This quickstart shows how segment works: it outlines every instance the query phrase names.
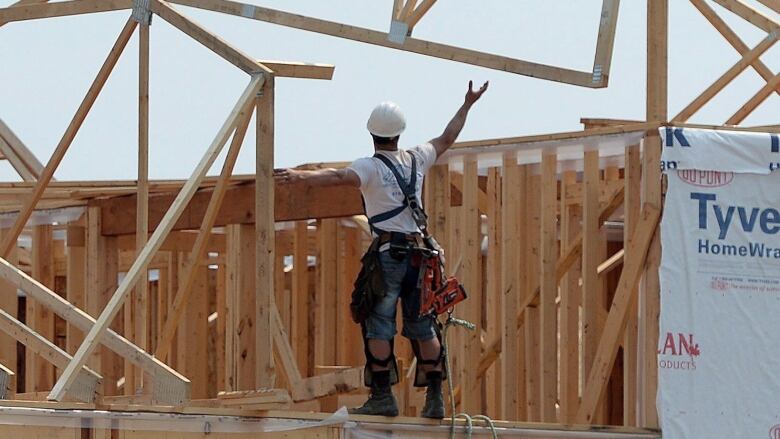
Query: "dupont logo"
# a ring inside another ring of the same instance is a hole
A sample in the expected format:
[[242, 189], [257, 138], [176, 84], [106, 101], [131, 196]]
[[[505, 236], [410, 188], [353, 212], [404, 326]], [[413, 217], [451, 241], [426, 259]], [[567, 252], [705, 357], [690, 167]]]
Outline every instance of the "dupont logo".
[[659, 340], [662, 342], [658, 350], [658, 364], [659, 368], [664, 369], [687, 370], [691, 371], [696, 370], [696, 364], [695, 360], [701, 353], [699, 345], [695, 340], [694, 335], [689, 333], [678, 333], [668, 332]]
[[780, 439], [780, 424], [779, 424], [772, 426], [769, 432], [769, 438], [772, 439]]
[[732, 182], [734, 178], [734, 173], [732, 172], [709, 171], [693, 170], [679, 170], [677, 171], [679, 178], [689, 184], [700, 187], [717, 187], [724, 186]]

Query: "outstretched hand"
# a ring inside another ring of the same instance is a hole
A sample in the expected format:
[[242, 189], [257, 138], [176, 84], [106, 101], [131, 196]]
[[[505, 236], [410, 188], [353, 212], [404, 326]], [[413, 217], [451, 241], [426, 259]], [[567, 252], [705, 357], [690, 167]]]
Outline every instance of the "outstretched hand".
[[476, 91], [473, 90], [473, 82], [469, 80], [469, 89], [466, 94], [465, 98], [465, 102], [470, 105], [476, 102], [488, 88], [489, 82], [487, 81]]

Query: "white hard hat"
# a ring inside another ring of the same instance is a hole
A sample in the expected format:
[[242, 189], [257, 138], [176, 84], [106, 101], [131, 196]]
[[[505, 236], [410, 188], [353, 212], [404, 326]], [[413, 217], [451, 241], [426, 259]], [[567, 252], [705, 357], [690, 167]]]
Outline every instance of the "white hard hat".
[[406, 124], [405, 118], [400, 108], [394, 103], [389, 101], [385, 101], [376, 106], [373, 110], [367, 122], [367, 128], [370, 133], [376, 136], [388, 138], [392, 138], [398, 136], [405, 130]]

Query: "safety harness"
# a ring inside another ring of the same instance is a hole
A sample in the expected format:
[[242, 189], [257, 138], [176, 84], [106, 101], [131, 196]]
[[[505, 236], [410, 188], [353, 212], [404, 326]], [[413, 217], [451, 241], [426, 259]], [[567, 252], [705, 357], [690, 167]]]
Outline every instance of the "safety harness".
[[[408, 241], [402, 244], [395, 243], [391, 238], [390, 252], [407, 249], [413, 252], [413, 265], [419, 267], [419, 271], [416, 291], [420, 296], [419, 316], [433, 319], [437, 338], [442, 341], [441, 324], [435, 319], [437, 315], [452, 307], [456, 303], [466, 298], [466, 292], [455, 278], [444, 278], [443, 250], [427, 230], [427, 217], [416, 194], [417, 176], [417, 160], [414, 153], [409, 152], [412, 161], [411, 174], [408, 183], [390, 159], [381, 154], [374, 154], [392, 173], [404, 196], [402, 205], [369, 218], [369, 224], [373, 233], [379, 236], [388, 234], [375, 225], [395, 217], [410, 208], [413, 219], [422, 234], [424, 245], [411, 246]], [[426, 360], [422, 357], [418, 341], [412, 339], [412, 345], [417, 361], [417, 368], [415, 376], [415, 386], [423, 387], [429, 384], [421, 365], [437, 366], [442, 364], [447, 352], [443, 344], [438, 357]], [[392, 360], [391, 383], [395, 382], [392, 376], [397, 376], [392, 339], [391, 342], [391, 355], [385, 359], [378, 359], [373, 356], [368, 348], [368, 342], [365, 338], [365, 325], [362, 325], [367, 363], [387, 367]], [[371, 379], [370, 367], [366, 367], [366, 385], [370, 385]], [[446, 375], [446, 367], [443, 367], [443, 375]]]

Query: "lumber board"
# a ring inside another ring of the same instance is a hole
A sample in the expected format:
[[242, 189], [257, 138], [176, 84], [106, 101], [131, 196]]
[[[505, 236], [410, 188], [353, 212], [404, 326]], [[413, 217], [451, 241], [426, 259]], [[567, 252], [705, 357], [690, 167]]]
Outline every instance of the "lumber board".
[[309, 322], [310, 318], [309, 303], [309, 279], [308, 256], [308, 225], [306, 221], [296, 221], [294, 231], [294, 242], [292, 282], [292, 293], [294, 297], [293, 305], [294, 309], [291, 331], [291, 339], [295, 344], [295, 352], [298, 370], [308, 371], [309, 343]]
[[740, 0], [713, 0], [718, 4], [759, 28], [769, 33], [777, 30], [778, 24], [768, 16], [756, 9], [746, 4]]
[[[715, 12], [704, 0], [689, 0], [711, 24], [732, 46], [743, 57], [750, 49], [740, 38]], [[756, 59], [751, 65], [756, 72], [766, 81], [769, 81], [774, 75], [770, 69], [759, 59]], [[774, 92], [780, 95], [780, 91], [776, 88]]]
[[[26, 347], [28, 353], [34, 353], [51, 364], [61, 369], [67, 366], [72, 357], [52, 342], [29, 327], [4, 310], [0, 310], [0, 330], [11, 336]], [[94, 402], [99, 393], [102, 377], [98, 374], [85, 366], [80, 370], [77, 385], [78, 391], [74, 392], [74, 398], [84, 402]]]
[[[639, 324], [640, 352], [640, 363], [639, 426], [658, 428], [658, 421], [656, 406], [657, 384], [657, 362], [658, 320], [660, 309], [660, 290], [658, 274], [660, 259], [660, 243], [657, 236], [650, 247], [643, 275], [643, 286], [640, 301], [640, 320]], [[646, 120], [668, 120], [668, 28], [669, 6], [668, 0], [655, 0], [647, 2], [647, 76]], [[643, 179], [642, 200], [660, 209], [662, 200], [660, 167], [658, 165], [661, 154], [661, 141], [657, 133], [651, 132], [644, 140], [642, 175]]]
[[598, 79], [607, 85], [610, 73], [618, 18], [620, 0], [603, 0], [599, 26], [593, 70], [594, 79]]
[[[40, 174], [31, 193], [25, 201], [12, 226], [0, 245], [0, 255], [7, 256], [16, 242], [32, 212], [59, 165], [100, 92], [134, 31], [137, 24], [134, 20], [128, 19], [80, 105], [47, 164]], [[48, 7], [54, 4], [47, 4]]]
[[[46, 3], [48, 0], [19, 0], [7, 6], [10, 7], [23, 6], [27, 5], [36, 4]], [[1, 27], [7, 23], [6, 21], [0, 20], [0, 27]]]
[[[53, 289], [55, 285], [54, 258], [54, 245], [51, 224], [35, 225], [32, 232], [31, 266], [31, 274], [43, 284]], [[25, 365], [26, 370], [25, 377], [26, 384], [25, 389], [32, 391], [44, 391], [50, 389], [55, 379], [55, 368], [41, 358], [32, 355], [26, 358]], [[26, 320], [34, 330], [38, 332], [41, 336], [51, 341], [55, 340], [55, 320], [52, 312], [36, 300], [32, 300], [28, 297], [26, 304]]]
[[[136, 255], [141, 251], [148, 238], [149, 156], [149, 82], [150, 26], [142, 23], [139, 26], [139, 67], [138, 90], [138, 147], [137, 180], [136, 238]], [[149, 295], [148, 272], [143, 270], [136, 288], [133, 292], [129, 306], [124, 307], [126, 314], [130, 312], [132, 318], [124, 323], [131, 326], [132, 341], [141, 348], [145, 350], [150, 350], [147, 327]], [[130, 362], [125, 360], [125, 394], [134, 394], [143, 387], [143, 374], [141, 370], [136, 370]]]
[[65, 370], [55, 385], [50, 395], [51, 399], [58, 400], [63, 398], [72, 384], [76, 371], [83, 365], [89, 355], [98, 345], [110, 322], [119, 310], [131, 288], [135, 285], [142, 270], [146, 268], [183, 209], [194, 194], [198, 186], [224, 145], [231, 130], [244, 112], [248, 111], [251, 107], [252, 99], [259, 89], [264, 79], [263, 75], [256, 75], [252, 79], [203, 157], [196, 167], [187, 183], [183, 186], [176, 199], [155, 231], [111, 298], [95, 324], [86, 335], [83, 343], [74, 356], [73, 360]]
[[163, 19], [175, 27], [203, 45], [227, 61], [249, 74], [263, 73], [272, 74], [271, 70], [236, 48], [226, 42], [218, 36], [199, 25], [170, 6], [166, 2], [158, 0], [151, 0], [150, 6], [151, 10]]
[[[67, 230], [66, 240], [67, 252], [67, 263], [66, 283], [67, 300], [75, 306], [81, 309], [86, 309], [87, 299], [87, 287], [86, 283], [87, 267], [86, 231], [85, 227], [79, 225], [69, 224]], [[66, 330], [66, 351], [73, 353], [77, 349], [83, 338], [83, 332], [74, 325], [69, 323]]]
[[[629, 311], [629, 317], [627, 322], [623, 344], [623, 408], [624, 426], [636, 426], [637, 422], [638, 348], [638, 312], [637, 301], [634, 301]], [[624, 249], [632, 247], [631, 239], [639, 218], [641, 206], [641, 161], [639, 145], [633, 145], [625, 148], [624, 182], [625, 186], [624, 221]]]
[[0, 119], [0, 151], [24, 181], [32, 182], [36, 180], [42, 171], [43, 167], [36, 157], [2, 119]]
[[[581, 293], [579, 286], [579, 259], [575, 259], [571, 270], [561, 279], [560, 288], [560, 358], [559, 362], [560, 374], [559, 386], [560, 400], [560, 421], [566, 423], [572, 423], [576, 414], [579, 396], [579, 354], [580, 350], [579, 335], [579, 297]], [[560, 236], [560, 245], [561, 255], [564, 255], [567, 248], [578, 235], [580, 224], [579, 206], [567, 205], [565, 201], [569, 191], [576, 182], [577, 175], [575, 171], [565, 171], [561, 179]]]
[[275, 410], [288, 408], [291, 402], [291, 398], [289, 392], [285, 389], [256, 389], [258, 390], [242, 391], [220, 392], [217, 395], [217, 399], [221, 406], [257, 410]]
[[331, 80], [334, 74], [335, 66], [327, 64], [295, 62], [261, 60], [256, 61], [271, 70], [276, 77], [281, 77], [305, 79], [310, 79]]
[[352, 391], [363, 387], [363, 367], [355, 367], [307, 378], [293, 385], [292, 392], [292, 399], [296, 402], [306, 401], [314, 399]]
[[556, 271], [557, 255], [557, 227], [556, 204], [558, 199], [557, 188], [557, 156], [553, 154], [542, 155], [542, 163], [540, 235], [541, 239], [539, 256], [541, 272], [540, 289], [540, 320], [541, 330], [540, 355], [541, 359], [540, 378], [541, 397], [540, 404], [542, 422], [556, 422], [556, 413], [558, 374], [557, 350], [558, 346], [557, 313], [556, 298], [558, 294], [558, 280]]
[[726, 125], [737, 125], [741, 123], [760, 105], [765, 101], [780, 84], [780, 73], [771, 79], [763, 86], [744, 104], [726, 121]]
[[[80, 309], [75, 307], [64, 299], [34, 279], [5, 260], [0, 258], [0, 277], [12, 283], [31, 297], [83, 331], [88, 331], [95, 323], [95, 319]], [[103, 342], [109, 348], [121, 356], [132, 358], [137, 365], [158, 378], [181, 382], [184, 387], [179, 397], [169, 401], [178, 404], [183, 403], [187, 398], [189, 381], [169, 367], [137, 347], [111, 329], [106, 332]]]
[[[478, 191], [479, 193], [477, 163], [474, 158], [468, 158], [464, 160], [461, 253], [462, 261], [462, 282], [464, 287], [469, 294], [469, 302], [464, 311], [464, 318], [476, 325], [476, 330], [464, 333], [465, 343], [464, 361], [468, 364], [478, 364], [481, 354], [481, 345], [480, 336], [482, 329], [481, 319], [482, 307], [482, 287], [480, 279], [480, 257], [481, 249], [480, 216], [478, 208]], [[462, 410], [469, 412], [475, 412], [481, 410], [482, 402], [481, 393], [478, 388], [480, 381], [473, 368], [467, 366], [463, 378], [464, 397], [462, 401]]]
[[[275, 178], [274, 212], [275, 222], [303, 220], [311, 218], [337, 218], [363, 214], [359, 188], [344, 186], [322, 187], [314, 187], [296, 183], [288, 184]], [[215, 226], [225, 226], [231, 224], [251, 224], [255, 222], [254, 185], [229, 186], [215, 222]], [[106, 235], [134, 234], [135, 195], [90, 201], [91, 205], [100, 206], [103, 212], [102, 233]], [[211, 196], [210, 190], [199, 190], [173, 226], [172, 230], [192, 230], [200, 227]], [[149, 212], [150, 230], [156, 230], [161, 219], [175, 198], [173, 194], [161, 194], [150, 198]]]
[[222, 204], [227, 185], [235, 164], [253, 112], [247, 111], [242, 120], [238, 123], [231, 140], [231, 144], [226, 155], [219, 178], [210, 199], [199, 230], [191, 249], [188, 261], [182, 272], [179, 286], [174, 297], [173, 303], [165, 323], [160, 332], [159, 341], [154, 356], [163, 359], [167, 357], [176, 330], [191, 292], [193, 283], [195, 279], [199, 265], [199, 261], [203, 259], [212, 233], [217, 214]]
[[[770, 33], [757, 45], [752, 49], [744, 54], [741, 59], [730, 68], [682, 110], [672, 120], [672, 122], [685, 122], [729, 84], [742, 72], [777, 42], [779, 33]], [[766, 97], [774, 91], [774, 87], [767, 91]], [[771, 79], [767, 84], [772, 83]]]
[[227, 226], [226, 285], [226, 290], [228, 309], [227, 327], [226, 334], [227, 385], [226, 390], [248, 390], [256, 388], [255, 383], [255, 342], [254, 319], [255, 283], [254, 262], [255, 258], [254, 229], [251, 225], [241, 224]]
[[229, 0], [174, 0], [170, 2], [285, 26], [384, 47], [406, 51], [434, 57], [518, 74], [531, 77], [593, 88], [601, 88], [601, 84], [593, 83], [591, 72], [584, 72], [541, 64], [473, 50], [412, 38], [406, 38], [402, 46], [389, 41], [385, 32], [338, 23]]
[[501, 222], [501, 294], [503, 295], [502, 314], [503, 331], [500, 339], [502, 355], [501, 364], [503, 383], [504, 388], [502, 394], [502, 411], [504, 419], [513, 420], [518, 419], [520, 404], [518, 393], [520, 376], [516, 372], [516, 365], [520, 357], [520, 353], [518, 349], [517, 324], [518, 299], [521, 291], [518, 273], [518, 253], [522, 247], [520, 232], [521, 202], [523, 190], [521, 184], [525, 182], [515, 156], [503, 157], [502, 167], [503, 171]]
[[415, 7], [413, 11], [406, 16], [406, 22], [410, 30], [414, 28], [417, 24], [423, 17], [435, 4], [437, 0], [423, 0], [421, 4]]
[[0, 25], [10, 22], [75, 15], [111, 11], [124, 9], [128, 9], [132, 7], [132, 0], [71, 0], [69, 1], [55, 2], [44, 4], [32, 4], [13, 6], [4, 8], [0, 8]]
[[[501, 168], [492, 166], [488, 171], [486, 189], [488, 203], [487, 208], [487, 254], [483, 256], [483, 285], [485, 285], [482, 318], [485, 325], [485, 340], [497, 340], [500, 349], [503, 328], [502, 319], [503, 296], [501, 292], [501, 253], [505, 250], [501, 245], [501, 208], [502, 204], [501, 191], [502, 185]], [[486, 393], [485, 406], [485, 412], [493, 416], [504, 419], [500, 415], [501, 411], [503, 387], [503, 375], [500, 366], [488, 368], [484, 381], [484, 389], [494, 389]]]
[[642, 215], [631, 239], [632, 245], [619, 281], [603, 332], [594, 357], [594, 361], [584, 388], [582, 399], [576, 418], [577, 423], [586, 424], [591, 423], [595, 412], [611, 374], [612, 369], [618, 349], [628, 318], [628, 313], [635, 298], [639, 280], [652, 239], [656, 232], [660, 210], [647, 203], [643, 209]]
[[254, 201], [256, 214], [255, 227], [256, 258], [255, 265], [256, 287], [255, 314], [256, 336], [255, 340], [256, 360], [256, 386], [261, 387], [273, 387], [276, 381], [273, 351], [273, 319], [270, 311], [274, 303], [275, 281], [274, 277], [275, 265], [275, 226], [273, 209], [274, 205], [274, 182], [273, 169], [274, 163], [275, 109], [275, 79], [271, 75], [266, 80], [256, 101], [256, 166], [255, 197]]
[[602, 284], [597, 272], [601, 243], [601, 238], [599, 230], [599, 208], [598, 187], [600, 183], [599, 172], [599, 160], [597, 151], [585, 151], [583, 179], [584, 187], [582, 231], [582, 289], [583, 293], [582, 306], [583, 369], [585, 376], [589, 374], [598, 343], [599, 337], [599, 326], [598, 321]]

